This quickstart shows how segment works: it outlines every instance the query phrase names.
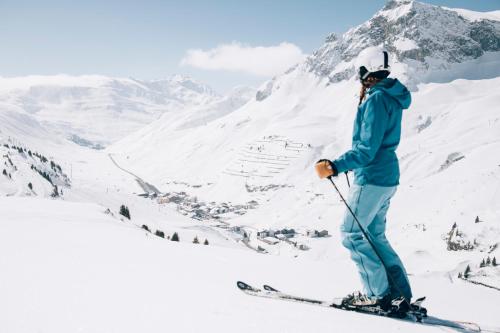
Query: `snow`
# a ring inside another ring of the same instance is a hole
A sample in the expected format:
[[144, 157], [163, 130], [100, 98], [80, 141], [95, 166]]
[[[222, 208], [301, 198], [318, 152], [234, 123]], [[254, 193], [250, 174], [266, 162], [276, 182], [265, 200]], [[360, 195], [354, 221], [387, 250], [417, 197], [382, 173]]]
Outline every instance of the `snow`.
[[[0, 332], [162, 332], [169, 329], [176, 332], [360, 332], [443, 332], [441, 328], [299, 304], [249, 297], [236, 288], [237, 279], [257, 286], [266, 283], [289, 293], [326, 300], [360, 289], [356, 270], [340, 240], [339, 229], [345, 209], [329, 182], [318, 180], [312, 167], [319, 158], [334, 158], [350, 147], [352, 124], [358, 100], [359, 84], [352, 74], [336, 81], [327, 75], [349, 73], [349, 69], [369, 62], [384, 45], [371, 45], [351, 58], [327, 60], [332, 53], [341, 56], [334, 40], [327, 43], [312, 58], [263, 84], [265, 92], [239, 86], [225, 96], [218, 96], [210, 88], [184, 76], [151, 81], [90, 76], [73, 77], [65, 75], [0, 79], [0, 162], [12, 177], [0, 176], [0, 302]], [[412, 107], [404, 112], [402, 140], [398, 152], [403, 177], [388, 214], [387, 235], [407, 267], [415, 296], [428, 296], [425, 305], [434, 317], [478, 322], [484, 330], [500, 331], [497, 290], [468, 282], [476, 281], [500, 289], [500, 266], [479, 267], [487, 256], [500, 259], [500, 137], [498, 52], [487, 52], [476, 58], [450, 62], [436, 52], [425, 60], [435, 71], [423, 71], [420, 63], [391, 58], [392, 74], [404, 80], [413, 76]], [[62, 167], [55, 180], [64, 193], [52, 199], [53, 186], [30, 166], [52, 173], [51, 160]], [[258, 239], [257, 231], [295, 229], [295, 237]], [[399, 33], [393, 39], [398, 51], [411, 51], [416, 41]], [[413, 3], [446, 22], [458, 23], [456, 14], [442, 16], [438, 7]], [[106, 143], [106, 149], [98, 150], [67, 140], [67, 134], [76, 134], [90, 143]], [[391, 1], [396, 10], [391, 17], [406, 15], [407, 1]], [[47, 163], [11, 146], [21, 147], [47, 156]], [[327, 230], [330, 237], [310, 238], [307, 230]], [[344, 195], [349, 190], [344, 175], [334, 179]], [[325, 70], [335, 66], [326, 76], [311, 69], [313, 61]], [[131, 220], [118, 214], [121, 204], [130, 208]], [[468, 265], [472, 268], [470, 281], [458, 279]], [[426, 28], [438, 29], [441, 23], [438, 19]], [[166, 239], [178, 232], [180, 243]], [[202, 244], [206, 238], [210, 245], [192, 244], [195, 236]], [[347, 32], [356, 38], [360, 26]], [[451, 250], [447, 248], [469, 245], [473, 248]], [[153, 235], [162, 230], [167, 238]]]
[[[326, 331], [358, 332], [368, 325], [384, 332], [441, 332], [441, 329], [395, 320], [362, 315], [305, 305], [253, 298], [238, 291], [234, 283], [239, 279], [260, 283], [267, 283], [291, 292], [322, 298], [343, 293], [356, 285], [352, 268], [339, 275], [338, 268], [349, 264], [345, 259], [331, 266], [321, 262], [262, 255], [240, 250], [173, 242], [152, 236], [126, 222], [120, 222], [103, 213], [101, 208], [95, 204], [73, 203], [43, 199], [1, 198], [0, 207], [5, 217], [0, 223], [0, 259], [5, 271], [2, 275], [0, 309], [5, 319], [1, 324], [3, 332], [135, 332], [140, 331], [163, 332], [166, 327], [178, 332], [217, 331], [232, 332], [236, 329], [241, 332], [274, 331], [285, 332]], [[453, 284], [443, 277], [411, 278], [417, 291], [436, 294], [429, 303], [435, 315], [446, 317], [481, 321], [483, 325], [495, 324], [495, 292], [487, 289], [474, 289], [473, 295], [485, 301], [475, 305], [476, 311], [468, 312], [464, 307], [441, 306], [461, 303], [472, 295], [469, 285], [458, 281]], [[29, 212], [24, 208], [28, 200], [31, 207]]]
[[[356, 27], [351, 28], [347, 32], [335, 39], [329, 39], [306, 60], [305, 70], [311, 71], [333, 83], [355, 77], [358, 70], [357, 63], [365, 49], [384, 49], [388, 51], [393, 74], [414, 90], [421, 82], [443, 82], [443, 76], [447, 82], [457, 78], [480, 79], [498, 77], [498, 62], [500, 49], [495, 37], [500, 33], [498, 22], [485, 20], [478, 22], [465, 19], [453, 10], [420, 2], [402, 0], [404, 1], [388, 1], [383, 9], [375, 14], [371, 19]], [[477, 17], [483, 15], [477, 12]]]
[[413, 40], [409, 39], [403, 37], [398, 39], [394, 42], [395, 47], [399, 49], [401, 51], [406, 51], [414, 49], [418, 47], [418, 46]]
[[385, 10], [379, 12], [380, 15], [386, 17], [388, 21], [394, 21], [400, 18], [401, 17], [406, 15], [412, 10], [413, 6], [413, 1], [392, 1], [401, 4], [399, 5], [393, 9]]
[[[332, 238], [313, 240], [299, 234], [293, 241], [309, 246], [311, 250], [301, 251], [284, 242], [270, 247], [250, 235], [250, 245], [263, 247], [271, 254], [293, 257], [305, 257], [314, 260], [337, 260], [341, 252], [338, 228], [344, 209], [328, 183], [318, 182], [310, 165], [320, 158], [337, 156], [348, 148], [353, 114], [347, 110], [355, 110], [357, 82], [349, 81], [324, 87], [313, 77], [303, 75], [293, 80], [279, 81], [280, 89], [263, 102], [254, 101], [228, 116], [202, 127], [182, 132], [163, 131], [160, 121], [109, 148], [127, 167], [143, 175], [161, 188], [170, 188], [173, 180], [204, 184], [197, 189], [179, 185], [177, 190], [187, 190], [203, 201], [228, 201], [243, 203], [253, 200], [259, 201], [259, 208], [240, 217], [230, 219], [232, 224], [246, 226], [251, 233], [266, 228], [293, 227], [303, 232], [311, 227], [328, 230]], [[499, 177], [498, 144], [499, 123], [496, 105], [500, 102], [500, 96], [496, 88], [500, 82], [497, 78], [486, 80], [456, 80], [449, 83], [421, 84], [413, 95], [414, 105], [405, 113], [403, 138], [399, 153], [403, 175], [390, 217], [396, 223], [389, 225], [389, 235], [395, 238], [394, 243], [409, 261], [409, 266], [414, 273], [426, 274], [429, 270], [455, 276], [469, 263], [477, 266], [484, 255], [477, 251], [448, 252], [443, 237], [455, 221], [472, 242], [476, 238], [483, 252], [496, 244], [500, 234], [498, 184]], [[466, 157], [442, 169], [450, 155], [458, 152]], [[476, 215], [488, 217], [488, 224], [473, 224]], [[348, 189], [342, 178], [337, 181], [345, 194]], [[176, 156], [177, 164], [169, 163], [169, 156]], [[187, 145], [198, 149], [186, 152]], [[193, 162], [203, 160], [203, 168]], [[160, 148], [165, 154], [155, 154]]]
[[[11, 107], [21, 108], [30, 114], [48, 130], [79, 144], [97, 147], [108, 145], [166, 114], [180, 118], [180, 114], [186, 118], [185, 122], [201, 122], [211, 120], [235, 110], [252, 98], [251, 88], [241, 88], [226, 96], [219, 96], [209, 87], [188, 77], [178, 75], [167, 79], [144, 81], [128, 78], [116, 78], [94, 75], [70, 76], [61, 74], [52, 76], [32, 76], [17, 78], [0, 78], [0, 102]], [[205, 114], [194, 118], [193, 113]]]
[[473, 11], [465, 9], [457, 8], [452, 8], [442, 7], [452, 11], [453, 11], [457, 13], [464, 18], [471, 21], [487, 20], [500, 21], [500, 10], [485, 12], [481, 12]]

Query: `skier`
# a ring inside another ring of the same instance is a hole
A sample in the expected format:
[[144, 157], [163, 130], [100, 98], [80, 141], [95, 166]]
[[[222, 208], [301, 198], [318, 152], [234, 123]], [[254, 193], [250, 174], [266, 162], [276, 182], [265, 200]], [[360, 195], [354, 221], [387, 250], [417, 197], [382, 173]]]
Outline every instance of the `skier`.
[[[350, 188], [348, 204], [352, 211], [346, 211], [341, 229], [342, 243], [350, 251], [351, 257], [357, 266], [366, 295], [349, 295], [344, 299], [349, 305], [363, 307], [375, 306], [388, 310], [395, 299], [400, 299], [402, 303], [409, 304], [412, 294], [406, 272], [400, 259], [391, 246], [385, 236], [386, 216], [391, 199], [394, 195], [399, 181], [399, 164], [395, 151], [400, 141], [402, 110], [408, 108], [411, 102], [411, 96], [407, 88], [396, 79], [389, 78], [388, 53], [384, 52], [383, 63], [378, 66], [360, 66], [359, 77], [362, 87], [354, 125], [351, 149], [333, 161], [323, 159], [316, 162], [316, 170], [320, 178], [334, 177], [350, 170], [354, 170], [354, 183]], [[373, 244], [366, 240], [354, 216], [355, 215]]]

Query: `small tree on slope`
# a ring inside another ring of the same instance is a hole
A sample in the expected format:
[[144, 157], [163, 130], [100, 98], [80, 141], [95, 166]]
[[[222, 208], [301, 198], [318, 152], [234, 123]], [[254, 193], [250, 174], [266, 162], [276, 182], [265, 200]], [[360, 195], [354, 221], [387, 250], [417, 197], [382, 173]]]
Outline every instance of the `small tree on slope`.
[[121, 205], [120, 208], [119, 214], [120, 214], [125, 217], [129, 219], [129, 220], [131, 219], [129, 210], [127, 206], [123, 205]]
[[468, 278], [471, 271], [470, 267], [468, 264], [464, 272], [464, 276], [463, 274], [464, 278], [468, 279], [466, 278]]

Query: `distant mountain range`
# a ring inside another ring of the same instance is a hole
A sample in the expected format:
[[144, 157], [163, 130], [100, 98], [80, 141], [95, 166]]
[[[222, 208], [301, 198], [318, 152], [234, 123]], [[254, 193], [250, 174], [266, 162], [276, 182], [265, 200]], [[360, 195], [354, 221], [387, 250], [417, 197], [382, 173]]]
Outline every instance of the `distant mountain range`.
[[210, 87], [190, 78], [177, 75], [167, 79], [147, 81], [128, 78], [114, 78], [102, 76], [76, 76], [58, 75], [54, 76], [33, 76], [14, 78], [0, 78], [0, 102], [21, 109], [50, 130], [76, 143], [99, 149], [125, 136], [165, 114], [173, 114], [182, 118], [189, 110], [201, 108], [208, 114], [212, 106], [218, 109], [222, 108], [227, 112], [237, 108], [249, 99], [253, 93], [251, 88], [240, 88], [233, 91], [227, 96], [221, 96], [214, 92]]

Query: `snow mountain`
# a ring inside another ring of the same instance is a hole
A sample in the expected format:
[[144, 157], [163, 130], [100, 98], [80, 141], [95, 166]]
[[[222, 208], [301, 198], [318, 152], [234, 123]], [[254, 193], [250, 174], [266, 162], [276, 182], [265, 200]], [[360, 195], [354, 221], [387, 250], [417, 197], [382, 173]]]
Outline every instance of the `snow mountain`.
[[100, 149], [159, 118], [164, 114], [172, 113], [180, 117], [191, 109], [203, 108], [209, 111], [222, 106], [224, 113], [230, 112], [246, 101], [240, 99], [230, 103], [226, 102], [235, 96], [221, 96], [214, 92], [210, 87], [190, 78], [177, 75], [167, 79], [147, 81], [128, 78], [113, 78], [95, 75], [81, 76], [55, 75], [57, 76], [36, 76], [13, 78], [0, 78], [0, 102], [16, 107], [33, 116], [33, 118], [55, 134], [83, 146]]
[[64, 172], [60, 165], [41, 154], [28, 148], [12, 144], [4, 143], [0, 148], [0, 162], [2, 166], [2, 174], [0, 177], [0, 195], [5, 196], [25, 196], [58, 197], [63, 195], [63, 191], [70, 187], [71, 183], [69, 178]]
[[[332, 34], [327, 37], [324, 45], [305, 61], [307, 70], [327, 78], [332, 82], [338, 82], [353, 77], [366, 58], [376, 56], [369, 48], [382, 46], [392, 55], [392, 70], [395, 75], [412, 87], [421, 82], [444, 82], [457, 77], [472, 79], [493, 78], [500, 74], [498, 63], [499, 59], [496, 52], [500, 51], [500, 22], [498, 16], [481, 14], [471, 16], [462, 11], [437, 6], [411, 0], [391, 0], [367, 22], [351, 29], [341, 36]], [[463, 64], [474, 64], [473, 69]]]

